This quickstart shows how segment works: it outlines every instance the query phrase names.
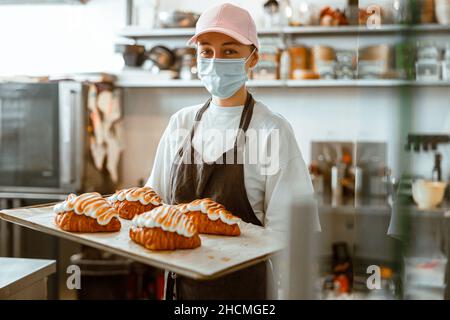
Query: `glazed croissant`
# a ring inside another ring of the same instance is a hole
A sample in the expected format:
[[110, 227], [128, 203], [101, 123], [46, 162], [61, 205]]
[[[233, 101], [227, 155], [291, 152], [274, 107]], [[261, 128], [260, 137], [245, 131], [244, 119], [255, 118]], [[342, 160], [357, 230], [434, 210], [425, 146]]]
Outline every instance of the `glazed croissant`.
[[119, 213], [120, 217], [130, 220], [135, 216], [151, 210], [156, 207], [162, 205], [162, 201], [158, 194], [150, 187], [133, 187], [135, 188], [124, 189], [116, 192], [115, 194], [108, 198], [108, 200], [112, 205]]
[[120, 221], [116, 218], [111, 219], [110, 223], [103, 225], [98, 224], [97, 220], [95, 219], [80, 215], [73, 212], [58, 213], [55, 218], [56, 224], [63, 230], [73, 232], [112, 232], [119, 231], [121, 227]]
[[239, 223], [241, 219], [235, 216], [230, 212], [226, 210], [224, 206], [216, 202], [209, 198], [205, 198], [203, 199], [198, 199], [186, 204], [180, 204], [176, 206], [179, 211], [187, 215], [194, 223], [197, 226], [199, 233], [208, 234], [212, 234], [234, 236], [239, 236], [240, 232]]
[[121, 226], [118, 216], [118, 212], [97, 192], [93, 192], [91, 193], [87, 193], [77, 196], [74, 194], [70, 194], [64, 202], [55, 205], [54, 210], [56, 214], [55, 218], [55, 222], [62, 230], [73, 232], [114, 232], [120, 230]]
[[173, 206], [164, 205], [156, 208], [150, 211], [137, 216], [132, 221], [132, 226], [129, 233], [131, 239], [136, 242], [151, 250], [192, 249], [201, 246], [201, 241], [195, 226], [185, 215], [180, 212]]

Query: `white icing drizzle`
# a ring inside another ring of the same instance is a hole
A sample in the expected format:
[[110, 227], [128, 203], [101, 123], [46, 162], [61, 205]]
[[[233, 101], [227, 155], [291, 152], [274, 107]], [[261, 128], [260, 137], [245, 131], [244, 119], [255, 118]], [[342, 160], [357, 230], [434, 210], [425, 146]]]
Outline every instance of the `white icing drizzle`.
[[146, 205], [150, 204], [150, 203], [154, 205], [158, 205], [162, 204], [162, 200], [158, 195], [152, 188], [148, 187], [134, 187], [132, 188], [124, 189], [117, 192], [107, 199], [112, 203], [119, 201], [125, 201], [123, 200], [132, 201], [140, 201], [141, 204]]
[[109, 223], [113, 217], [117, 217], [119, 215], [116, 209], [111, 206], [100, 194], [96, 192], [86, 193], [77, 196], [74, 194], [70, 194], [64, 202], [59, 203], [55, 205], [53, 209], [55, 213], [59, 213], [73, 211], [79, 215], [83, 214], [89, 217], [93, 218], [97, 220], [98, 224], [105, 225]]
[[177, 206], [182, 213], [197, 211], [201, 212], [207, 215], [210, 220], [215, 221], [219, 219], [226, 224], [231, 225], [239, 223], [241, 219], [235, 216], [230, 212], [226, 210], [224, 206], [216, 202], [209, 198], [195, 200], [189, 203], [177, 205]]
[[135, 216], [132, 220], [132, 227], [139, 227], [154, 228], [158, 227], [168, 232], [175, 232], [183, 236], [187, 237], [191, 237], [197, 233], [196, 227], [192, 221], [185, 215], [178, 210], [176, 206], [162, 205], [140, 215]]

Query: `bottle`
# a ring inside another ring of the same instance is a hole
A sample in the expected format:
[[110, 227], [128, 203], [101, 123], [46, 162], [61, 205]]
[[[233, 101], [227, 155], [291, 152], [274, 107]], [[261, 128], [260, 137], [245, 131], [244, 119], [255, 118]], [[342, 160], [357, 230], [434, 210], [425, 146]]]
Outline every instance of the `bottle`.
[[281, 49], [282, 51], [280, 58], [280, 67], [279, 65], [280, 71], [280, 79], [282, 80], [286, 80], [290, 78], [290, 73], [291, 59], [289, 51], [287, 47], [284, 47]]
[[357, 207], [361, 205], [362, 201], [362, 186], [363, 172], [361, 167], [359, 166], [355, 166], [354, 169], [354, 191], [355, 189], [354, 196], [354, 201], [355, 207]]
[[442, 63], [442, 80], [446, 81], [450, 81], [450, 43], [447, 43]]
[[268, 0], [264, 5], [264, 27], [266, 28], [270, 28], [279, 27], [280, 25], [280, 12], [279, 5], [278, 1], [274, 0]]
[[283, 27], [288, 26], [290, 25], [290, 21], [292, 18], [293, 13], [293, 9], [291, 5], [290, 0], [281, 0], [280, 7], [280, 26]]
[[441, 165], [442, 155], [438, 152], [436, 152], [435, 155], [435, 159], [434, 166], [432, 172], [432, 181], [441, 181], [442, 177]]
[[334, 277], [335, 283], [335, 287], [339, 294], [346, 293], [350, 293], [352, 289], [353, 285], [353, 265], [349, 250], [349, 245], [345, 242], [336, 242], [332, 244], [332, 269]]
[[343, 195], [343, 193], [342, 180], [344, 176], [345, 168], [342, 164], [338, 163], [332, 167], [331, 170], [331, 180], [332, 206], [335, 207], [341, 205], [342, 205]]
[[347, 18], [348, 16], [348, 21], [350, 25], [358, 25], [359, 23], [359, 5], [358, 0], [348, 0], [347, 3], [347, 7], [345, 11]]

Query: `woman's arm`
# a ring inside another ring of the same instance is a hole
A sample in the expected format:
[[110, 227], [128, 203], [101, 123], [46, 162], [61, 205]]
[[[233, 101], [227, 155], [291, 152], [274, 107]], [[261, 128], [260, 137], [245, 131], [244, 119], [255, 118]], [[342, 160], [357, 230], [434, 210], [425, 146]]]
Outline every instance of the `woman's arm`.
[[[303, 158], [300, 156], [289, 160], [286, 164], [281, 165], [277, 173], [273, 175], [268, 175], [266, 179], [265, 206], [265, 227], [273, 230], [282, 231], [286, 231], [290, 220], [289, 214], [300, 214], [306, 210], [312, 210], [314, 231], [321, 231], [317, 208], [314, 197], [314, 193], [309, 173]], [[293, 204], [305, 204], [300, 210], [293, 210]]]
[[[265, 198], [265, 214], [264, 223], [265, 227], [275, 230], [284, 231], [288, 228], [290, 218], [289, 214], [305, 213], [307, 209], [312, 215], [312, 223], [315, 231], [321, 231], [316, 202], [314, 196], [314, 192], [309, 172], [297, 143], [294, 132], [288, 122], [284, 119], [276, 129], [272, 130], [268, 136], [265, 144], [266, 153], [271, 155], [270, 161], [265, 161], [270, 163], [271, 171], [266, 173]], [[301, 208], [293, 210], [294, 204]]]

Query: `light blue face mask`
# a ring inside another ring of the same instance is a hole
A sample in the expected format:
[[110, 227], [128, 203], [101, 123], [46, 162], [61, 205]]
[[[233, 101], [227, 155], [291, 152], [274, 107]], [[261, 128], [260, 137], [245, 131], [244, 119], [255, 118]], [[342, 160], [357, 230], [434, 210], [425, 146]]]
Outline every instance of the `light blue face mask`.
[[245, 65], [249, 58], [251, 57], [255, 50], [253, 50], [251, 54], [246, 58], [229, 59], [213, 58], [206, 58], [198, 57], [197, 61], [198, 75], [206, 89], [214, 96], [224, 99], [228, 98], [235, 94], [240, 87], [242, 87], [248, 79]]

